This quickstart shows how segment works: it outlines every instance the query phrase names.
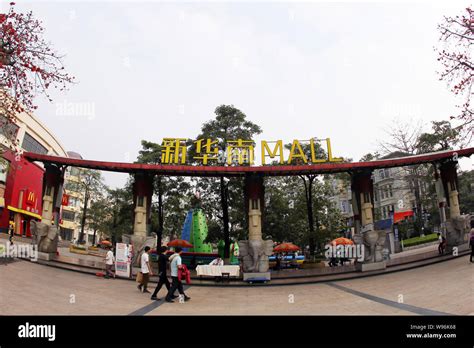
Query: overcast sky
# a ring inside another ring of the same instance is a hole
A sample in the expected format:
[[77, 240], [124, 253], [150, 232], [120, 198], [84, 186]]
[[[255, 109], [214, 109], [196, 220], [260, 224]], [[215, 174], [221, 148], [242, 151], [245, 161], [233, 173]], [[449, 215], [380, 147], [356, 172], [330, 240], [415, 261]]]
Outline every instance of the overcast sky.
[[[161, 143], [163, 137], [184, 137], [195, 139], [203, 122], [213, 118], [216, 105], [233, 104], [264, 130], [257, 140], [285, 140], [331, 137], [334, 155], [358, 159], [362, 156], [377, 149], [377, 143], [396, 118], [402, 122], [422, 121], [428, 129], [431, 120], [443, 120], [455, 113], [456, 100], [436, 74], [439, 67], [433, 47], [437, 45], [439, 36], [436, 27], [444, 15], [459, 15], [470, 2], [458, 1], [405, 3], [377, 2], [297, 2], [187, 2], [177, 3], [153, 1], [143, 2], [122, 1], [118, 3], [91, 1], [79, 3], [68, 1], [18, 1], [16, 6], [18, 11], [33, 10], [35, 16], [44, 22], [47, 37], [58, 51], [65, 54], [64, 62], [69, 72], [75, 76], [78, 83], [62, 94], [54, 94], [54, 104], [38, 98], [37, 116], [51, 129], [68, 150], [79, 152], [86, 159], [132, 162], [136, 159], [142, 139]], [[122, 186], [128, 175], [108, 173], [105, 177], [110, 186]], [[462, 161], [462, 169], [473, 169], [473, 159]], [[69, 115], [66, 106], [73, 106], [75, 111]]]

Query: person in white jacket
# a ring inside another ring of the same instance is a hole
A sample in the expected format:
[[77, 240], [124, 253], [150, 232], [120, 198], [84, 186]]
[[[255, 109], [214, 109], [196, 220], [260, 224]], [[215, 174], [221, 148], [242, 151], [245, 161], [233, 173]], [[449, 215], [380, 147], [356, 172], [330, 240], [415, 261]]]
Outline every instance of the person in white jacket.
[[189, 301], [191, 298], [185, 294], [182, 283], [178, 276], [179, 270], [182, 265], [182, 261], [181, 256], [182, 250], [180, 247], [176, 247], [175, 252], [169, 259], [170, 263], [171, 274], [172, 280], [172, 285], [165, 299], [166, 302], [173, 302], [173, 295], [177, 289], [182, 297], [184, 297], [184, 301]]
[[106, 270], [105, 278], [109, 279], [110, 275], [114, 277], [115, 279], [115, 274], [112, 270], [112, 268], [115, 262], [115, 259], [112, 246], [110, 246], [105, 258]]

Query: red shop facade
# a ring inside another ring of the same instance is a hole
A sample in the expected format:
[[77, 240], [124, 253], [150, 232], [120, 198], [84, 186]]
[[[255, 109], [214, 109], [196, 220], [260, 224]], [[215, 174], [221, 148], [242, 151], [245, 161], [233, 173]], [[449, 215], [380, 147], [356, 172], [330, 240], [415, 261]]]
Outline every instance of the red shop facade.
[[3, 207], [0, 208], [1, 212], [0, 217], [0, 231], [7, 232], [10, 220], [15, 223], [15, 234], [27, 237], [31, 237], [30, 222], [33, 220], [40, 221], [42, 212], [42, 193], [44, 169], [34, 163], [27, 161], [23, 157], [15, 158], [15, 154], [11, 150], [6, 150], [2, 156], [8, 163], [6, 167], [7, 171], [3, 201]]

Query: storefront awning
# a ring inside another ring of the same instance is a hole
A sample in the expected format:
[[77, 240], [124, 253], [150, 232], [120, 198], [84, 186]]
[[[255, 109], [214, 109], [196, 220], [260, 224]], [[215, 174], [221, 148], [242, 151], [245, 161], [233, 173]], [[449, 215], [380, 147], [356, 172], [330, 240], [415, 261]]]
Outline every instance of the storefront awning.
[[41, 215], [34, 213], [21, 209], [10, 206], [8, 206], [8, 210], [19, 213], [34, 217], [41, 220], [42, 219]]
[[412, 210], [408, 211], [400, 212], [395, 212], [394, 215], [393, 222], [396, 223], [400, 221], [405, 219], [406, 217], [413, 216], [414, 214]]

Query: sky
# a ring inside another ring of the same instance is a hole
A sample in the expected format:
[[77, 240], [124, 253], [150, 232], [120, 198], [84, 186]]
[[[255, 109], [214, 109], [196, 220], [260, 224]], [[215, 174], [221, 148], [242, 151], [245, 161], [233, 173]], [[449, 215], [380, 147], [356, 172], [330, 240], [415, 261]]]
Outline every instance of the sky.
[[[441, 69], [433, 47], [440, 45], [437, 25], [445, 15], [460, 15], [470, 3], [465, 1], [421, 2], [284, 2], [233, 2], [195, 1], [191, 2], [139, 1], [19, 1], [15, 3], [18, 11], [31, 10], [44, 24], [46, 37], [62, 55], [66, 68], [78, 81], [65, 92], [52, 92], [54, 103], [38, 96], [36, 114], [68, 150], [77, 152], [87, 159], [123, 162], [135, 162], [142, 139], [160, 143], [164, 137], [196, 138], [203, 123], [213, 118], [215, 108], [222, 104], [232, 104], [244, 112], [248, 119], [261, 126], [264, 131], [255, 140], [283, 140], [286, 144], [295, 139], [330, 138], [334, 155], [358, 160], [365, 154], [376, 150], [394, 124], [420, 122], [428, 132], [432, 120], [445, 120], [457, 112], [455, 105], [459, 103], [436, 73]], [[127, 179], [127, 174], [104, 173], [108, 186], [121, 187]], [[460, 166], [464, 170], [473, 169], [473, 159], [463, 159]]]

